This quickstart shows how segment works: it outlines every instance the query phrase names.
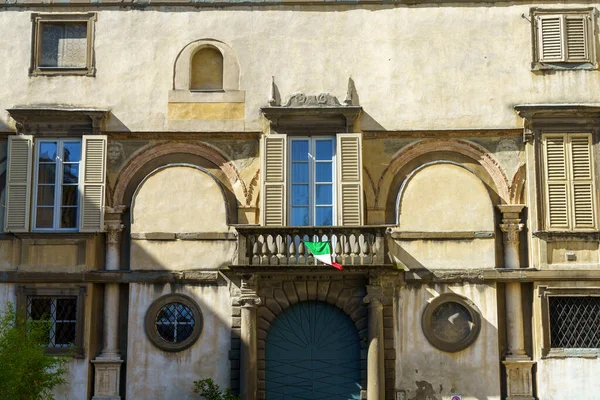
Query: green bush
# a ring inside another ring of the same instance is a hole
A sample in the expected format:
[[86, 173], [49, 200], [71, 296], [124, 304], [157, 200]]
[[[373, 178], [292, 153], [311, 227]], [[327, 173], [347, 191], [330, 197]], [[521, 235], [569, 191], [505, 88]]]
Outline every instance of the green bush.
[[194, 381], [194, 392], [199, 394], [207, 400], [238, 400], [241, 398], [232, 394], [230, 388], [226, 388], [224, 392], [222, 392], [218, 384], [217, 386], [211, 378], [201, 380]]
[[44, 400], [53, 399], [52, 390], [58, 385], [66, 383], [64, 376], [67, 372], [66, 365], [68, 358], [47, 355], [42, 345], [47, 343], [49, 323], [44, 323], [27, 321], [22, 313], [16, 313], [12, 304], [8, 302], [5, 313], [0, 314], [0, 400]]

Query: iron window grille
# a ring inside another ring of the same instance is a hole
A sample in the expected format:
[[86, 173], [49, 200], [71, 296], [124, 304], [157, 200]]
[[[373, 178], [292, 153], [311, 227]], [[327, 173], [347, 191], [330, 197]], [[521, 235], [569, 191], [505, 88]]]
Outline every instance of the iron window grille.
[[85, 296], [85, 288], [47, 288], [19, 286], [17, 290], [17, 307], [20, 312], [24, 312], [27, 319], [34, 323], [47, 324], [48, 328], [47, 335], [47, 341], [45, 347], [47, 352], [53, 354], [69, 353], [75, 356], [83, 356], [83, 327]]
[[170, 303], [162, 307], [157, 316], [155, 324], [158, 335], [170, 343], [180, 343], [190, 337], [194, 329], [195, 323], [195, 318], [191, 309], [182, 303], [174, 302], [175, 303]]

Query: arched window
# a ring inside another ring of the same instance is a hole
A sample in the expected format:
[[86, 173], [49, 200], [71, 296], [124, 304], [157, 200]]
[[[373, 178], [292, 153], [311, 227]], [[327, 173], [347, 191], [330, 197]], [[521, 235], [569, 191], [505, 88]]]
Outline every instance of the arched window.
[[206, 46], [197, 51], [192, 58], [190, 76], [190, 90], [210, 91], [223, 90], [223, 55], [218, 49], [212, 46]]

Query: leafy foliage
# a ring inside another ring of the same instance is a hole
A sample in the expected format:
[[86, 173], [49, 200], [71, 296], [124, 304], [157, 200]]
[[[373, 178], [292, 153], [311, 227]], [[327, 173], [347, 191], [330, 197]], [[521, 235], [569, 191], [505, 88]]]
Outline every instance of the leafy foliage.
[[230, 388], [226, 388], [223, 393], [220, 388], [211, 378], [207, 378], [202, 380], [194, 381], [194, 392], [198, 393], [202, 396], [207, 400], [238, 400], [241, 398], [239, 396], [233, 395]]
[[49, 323], [27, 321], [23, 313], [15, 311], [12, 304], [8, 303], [5, 311], [0, 317], [0, 400], [44, 400], [53, 399], [52, 390], [58, 385], [66, 383], [65, 379], [67, 358], [47, 355], [42, 345], [47, 343]]

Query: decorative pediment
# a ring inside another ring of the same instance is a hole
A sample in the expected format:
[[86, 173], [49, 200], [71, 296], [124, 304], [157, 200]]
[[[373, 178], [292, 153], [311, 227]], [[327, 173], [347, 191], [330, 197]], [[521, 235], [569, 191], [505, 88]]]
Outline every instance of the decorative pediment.
[[322, 93], [318, 95], [307, 95], [303, 93], [297, 93], [292, 95], [288, 100], [282, 107], [340, 107], [341, 105], [336, 97], [328, 93]]
[[110, 110], [106, 109], [78, 107], [59, 105], [33, 105], [29, 106], [18, 106], [6, 110], [16, 122], [17, 132], [21, 134], [46, 135], [67, 135], [100, 134], [102, 129], [102, 125], [108, 117]]

